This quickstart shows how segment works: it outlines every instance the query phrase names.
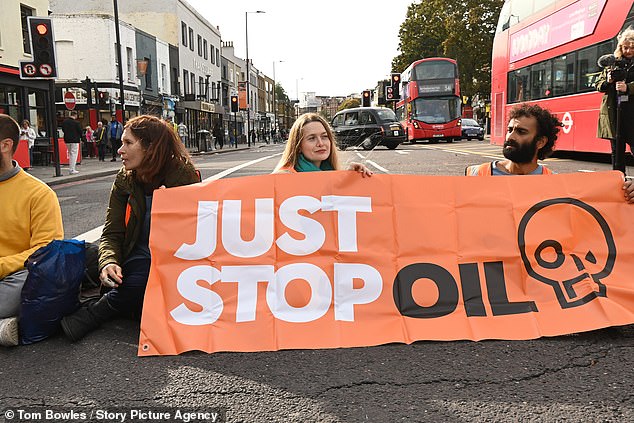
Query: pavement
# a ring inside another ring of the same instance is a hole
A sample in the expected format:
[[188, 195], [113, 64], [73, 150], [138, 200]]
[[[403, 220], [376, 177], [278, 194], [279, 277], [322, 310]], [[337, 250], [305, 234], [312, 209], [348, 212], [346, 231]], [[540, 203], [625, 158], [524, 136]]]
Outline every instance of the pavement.
[[[27, 172], [41, 180], [50, 186], [60, 185], [67, 183], [96, 178], [97, 177], [113, 175], [117, 173], [121, 167], [122, 163], [119, 157], [115, 163], [110, 161], [111, 157], [106, 159], [106, 161], [101, 162], [96, 158], [88, 158], [84, 157], [81, 162], [75, 167], [79, 173], [71, 175], [69, 173], [68, 165], [60, 165], [61, 175], [55, 176], [55, 168], [54, 164], [47, 166], [34, 166], [27, 170]], [[194, 157], [204, 155], [211, 155], [231, 152], [248, 150], [261, 147], [267, 144], [258, 144], [251, 147], [243, 146], [238, 146], [238, 148], [225, 148], [208, 152], [194, 153], [190, 153]]]

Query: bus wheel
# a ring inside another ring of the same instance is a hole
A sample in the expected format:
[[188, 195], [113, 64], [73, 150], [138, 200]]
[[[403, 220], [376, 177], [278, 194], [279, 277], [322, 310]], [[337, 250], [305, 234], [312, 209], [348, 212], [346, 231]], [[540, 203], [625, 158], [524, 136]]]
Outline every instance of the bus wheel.
[[452, 138], [448, 138], [447, 141], [447, 143], [451, 143], [455, 140]]

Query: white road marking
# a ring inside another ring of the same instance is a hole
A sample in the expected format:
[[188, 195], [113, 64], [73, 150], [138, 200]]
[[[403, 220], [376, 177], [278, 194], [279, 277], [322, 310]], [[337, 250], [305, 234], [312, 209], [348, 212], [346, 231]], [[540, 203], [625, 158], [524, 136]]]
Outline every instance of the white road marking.
[[96, 242], [100, 237], [104, 227], [104, 225], [102, 225], [98, 227], [77, 236], [74, 239], [82, 241], [81, 240], [88, 242]]
[[390, 171], [382, 167], [376, 163], [370, 160], [368, 160], [365, 162], [371, 165], [377, 169], [385, 173], [390, 173]]
[[[220, 179], [243, 168], [260, 162], [280, 155], [283, 153], [278, 153], [276, 154], [264, 157], [244, 163], [229, 169], [227, 169], [212, 176], [208, 178], [204, 179], [204, 181], [211, 181]], [[98, 227], [77, 236], [73, 239], [82, 240], [88, 242], [96, 242], [100, 237], [103, 230], [104, 224]]]
[[396, 150], [396, 152], [397, 154], [406, 155], [410, 154], [410, 152], [406, 150]]
[[357, 156], [361, 158], [361, 159], [365, 159], [366, 157], [361, 154], [362, 153], [356, 152]]
[[278, 153], [273, 155], [267, 156], [241, 164], [232, 168], [227, 169], [212, 176], [203, 180], [203, 182], [216, 180], [220, 179], [241, 169], [260, 162], [266, 160], [270, 159], [274, 157], [282, 155], [282, 153]]

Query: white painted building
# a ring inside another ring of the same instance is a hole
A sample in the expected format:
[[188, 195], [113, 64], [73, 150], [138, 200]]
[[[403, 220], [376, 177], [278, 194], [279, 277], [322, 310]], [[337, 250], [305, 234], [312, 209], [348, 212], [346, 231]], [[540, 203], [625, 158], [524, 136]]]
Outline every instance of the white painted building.
[[[75, 15], [65, 15], [54, 13], [51, 17], [54, 23], [59, 77], [56, 82], [56, 86], [62, 89], [62, 94], [72, 90], [80, 110], [87, 105], [87, 94], [82, 85], [82, 81], [87, 77], [98, 83], [99, 91], [108, 92], [108, 98], [116, 104], [120, 104], [120, 96], [116, 49], [116, 41], [114, 20], [112, 16], [102, 14], [92, 15], [87, 14]], [[125, 104], [126, 110], [134, 115], [138, 111], [140, 98], [137, 86], [136, 71], [136, 53], [135, 28], [120, 20], [119, 27], [122, 54]], [[110, 105], [99, 106], [97, 99], [93, 98], [93, 107], [98, 110], [97, 119], [110, 120], [109, 116], [112, 110]], [[127, 117], [131, 116], [128, 112]]]

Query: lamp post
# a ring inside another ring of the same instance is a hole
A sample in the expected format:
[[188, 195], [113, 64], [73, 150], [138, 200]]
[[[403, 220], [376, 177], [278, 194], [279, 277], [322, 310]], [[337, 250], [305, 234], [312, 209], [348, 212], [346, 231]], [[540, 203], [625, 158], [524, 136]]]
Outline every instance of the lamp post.
[[284, 61], [280, 60], [278, 61], [273, 61], [273, 95], [274, 121], [274, 125], [275, 133], [277, 134], [278, 127], [277, 112], [278, 110], [276, 100], [276, 80], [275, 67], [275, 63], [284, 63]]
[[249, 12], [245, 12], [245, 28], [246, 50], [246, 74], [247, 96], [247, 141], [249, 148], [251, 144], [250, 141], [250, 113], [251, 109], [250, 86], [250, 76], [249, 61], [248, 38], [248, 13], [266, 13], [263, 11], [259, 10], [257, 11]]
[[122, 68], [123, 66], [121, 54], [121, 46], [119, 26], [118, 7], [117, 0], [113, 0], [114, 12], [115, 25], [116, 47], [116, 51], [117, 59], [119, 64], [118, 71], [119, 84], [120, 100], [121, 113], [122, 113], [121, 119], [121, 123], [125, 126], [125, 109], [124, 90], [123, 73]]

